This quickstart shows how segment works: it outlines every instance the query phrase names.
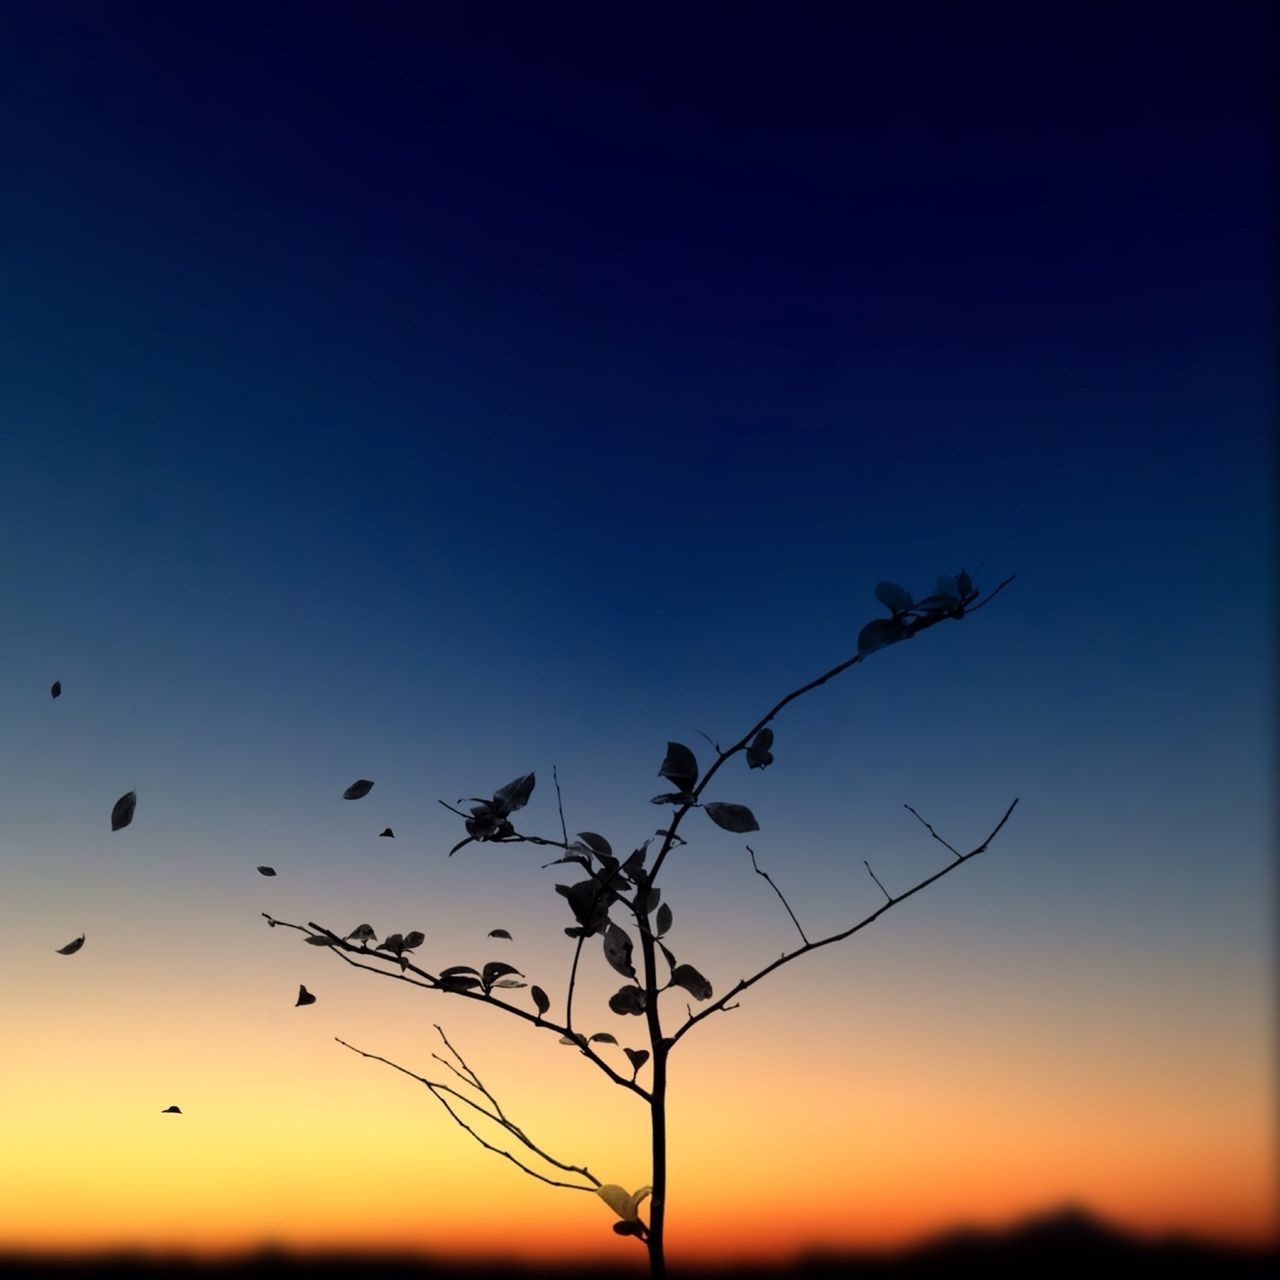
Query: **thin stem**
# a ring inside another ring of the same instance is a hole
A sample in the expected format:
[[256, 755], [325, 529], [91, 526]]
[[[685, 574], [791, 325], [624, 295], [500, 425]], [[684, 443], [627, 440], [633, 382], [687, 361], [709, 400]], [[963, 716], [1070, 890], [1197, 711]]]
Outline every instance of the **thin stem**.
[[751, 857], [752, 865], [756, 873], [766, 879], [783, 904], [805, 943], [808, 944], [808, 938], [786, 899], [770, 876], [758, 866], [752, 846], [745, 846]]
[[949, 843], [939, 835], [932, 826], [925, 820], [921, 816], [911, 805], [904, 803], [904, 807], [925, 827], [933, 838], [942, 844], [959, 859], [962, 855]]

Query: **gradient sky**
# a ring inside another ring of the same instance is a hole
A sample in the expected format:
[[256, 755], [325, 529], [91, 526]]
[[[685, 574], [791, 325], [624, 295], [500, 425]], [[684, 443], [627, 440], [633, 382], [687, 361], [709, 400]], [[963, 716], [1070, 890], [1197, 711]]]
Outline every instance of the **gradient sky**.
[[[553, 1256], [634, 1253], [595, 1198], [543, 1188], [473, 1145], [415, 1083], [334, 1045], [334, 1035], [423, 1070], [439, 1021], [516, 1118], [553, 1150], [629, 1187], [647, 1178], [645, 1110], [551, 1037], [473, 1005], [356, 973], [258, 916], [426, 931], [429, 965], [510, 959], [561, 1001], [573, 944], [536, 850], [472, 848], [446, 860], [459, 823], [437, 805], [537, 770], [527, 829], [557, 829], [550, 767], [558, 765], [569, 823], [630, 848], [652, 832], [665, 741], [734, 740], [774, 699], [850, 654], [882, 577], [920, 593], [963, 566], [984, 586], [1019, 575], [990, 610], [878, 655], [781, 717], [773, 769], [726, 768], [714, 797], [751, 804], [763, 829], [752, 843], [812, 935], [853, 921], [881, 900], [861, 861], [900, 891], [948, 858], [901, 807], [910, 802], [956, 845], [975, 845], [1015, 795], [1022, 804], [992, 850], [848, 943], [797, 963], [683, 1042], [673, 1063], [670, 1253], [690, 1259], [905, 1241], [959, 1221], [1001, 1223], [1072, 1198], [1138, 1230], [1275, 1238], [1272, 801], [1274, 707], [1273, 10], [1263, 3], [990, 6], [210, 4], [9, 4], [0, 41], [2, 328], [0, 335], [0, 873], [7, 931], [0, 1099], [0, 1246], [236, 1249], [265, 1242]], [[673, 947], [722, 989], [791, 943], [793, 927], [735, 838], [692, 816], [696, 841], [667, 864]], [[583, 998], [604, 1031], [630, 1031], [603, 1004], [611, 975], [592, 948]], [[111, 802], [136, 787], [135, 824], [109, 832]], [[338, 798], [360, 776], [377, 784], [358, 804]]]

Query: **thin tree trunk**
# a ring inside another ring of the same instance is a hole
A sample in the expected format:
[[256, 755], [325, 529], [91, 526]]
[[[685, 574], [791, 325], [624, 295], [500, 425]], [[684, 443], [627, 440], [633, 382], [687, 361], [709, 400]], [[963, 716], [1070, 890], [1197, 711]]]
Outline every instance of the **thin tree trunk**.
[[648, 1244], [651, 1274], [657, 1280], [665, 1276], [664, 1229], [667, 1173], [666, 1168], [666, 1114], [665, 1105], [667, 1061], [667, 1047], [660, 1039], [654, 1046], [654, 1062], [651, 1111], [652, 1131], [652, 1195], [650, 1205]]

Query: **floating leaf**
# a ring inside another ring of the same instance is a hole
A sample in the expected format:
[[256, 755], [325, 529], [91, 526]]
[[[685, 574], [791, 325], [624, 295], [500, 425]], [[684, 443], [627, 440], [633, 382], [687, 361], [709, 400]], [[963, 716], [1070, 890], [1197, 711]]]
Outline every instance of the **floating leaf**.
[[578, 839], [585, 843], [591, 851], [599, 856], [606, 858], [612, 858], [612, 848], [608, 840], [595, 832], [579, 832]]
[[669, 904], [662, 904], [658, 909], [656, 917], [656, 925], [659, 937], [669, 931], [673, 923], [673, 914]]
[[367, 923], [360, 923], [352, 932], [347, 935], [345, 940], [349, 941], [353, 940], [360, 943], [366, 943], [376, 938], [376, 933], [371, 925]]
[[116, 831], [126, 827], [132, 822], [136, 807], [136, 792], [131, 790], [116, 801], [111, 812], [111, 831]]
[[606, 1033], [597, 1033], [589, 1036], [589, 1042], [607, 1043], [616, 1045], [618, 1042], [612, 1034]]
[[509, 931], [500, 928], [489, 931], [488, 937], [512, 940], [512, 936]]
[[312, 1004], [316, 1002], [316, 997], [313, 993], [308, 992], [304, 985], [300, 985], [297, 999], [295, 1003], [295, 1007], [303, 1006]]
[[608, 1003], [611, 1010], [618, 1014], [631, 1014], [638, 1015], [643, 1013], [645, 1008], [645, 994], [643, 989], [637, 986], [628, 985], [619, 989], [614, 995], [610, 997]]
[[379, 838], [394, 838], [394, 832], [389, 826], [379, 833]]
[[623, 976], [636, 977], [632, 961], [633, 944], [627, 932], [614, 923], [610, 923], [603, 936], [603, 948], [606, 961], [612, 968]]
[[708, 980], [697, 970], [693, 966], [686, 964], [681, 964], [674, 967], [671, 977], [672, 985], [679, 986], [686, 990], [699, 1001], [709, 999], [713, 993], [712, 987]]
[[535, 985], [530, 987], [530, 994], [540, 1017], [548, 1012], [551, 1002], [545, 992], [539, 986]]
[[66, 955], [70, 955], [79, 951], [84, 944], [86, 935], [82, 934], [76, 939], [62, 947], [56, 949], [56, 954]]
[[273, 867], [266, 865], [261, 865], [256, 868], [257, 872], [266, 877], [273, 877], [277, 875], [276, 871]]
[[751, 810], [744, 805], [716, 802], [708, 802], [703, 806], [707, 814], [715, 824], [726, 830], [736, 833], [746, 833], [759, 830], [758, 824]]
[[858, 636], [858, 650], [860, 655], [864, 657], [900, 639], [902, 632], [900, 624], [890, 619], [874, 619], [863, 627]]
[[500, 978], [510, 975], [523, 976], [515, 966], [499, 961], [494, 961], [485, 964], [482, 977], [483, 985], [490, 986]]
[[172, 1105], [162, 1110], [161, 1114], [167, 1114], [171, 1113], [176, 1114], [182, 1114], [181, 1110], [177, 1105]]
[[404, 950], [412, 950], [422, 945], [425, 940], [425, 936], [423, 932], [419, 931], [412, 931], [404, 936], [403, 943]]
[[875, 587], [875, 597], [895, 614], [905, 612], [913, 607], [912, 597], [905, 589], [893, 582], [881, 581]]
[[55, 680], [51, 686], [50, 693], [51, 697], [55, 699], [61, 696], [62, 690], [62, 686], [61, 681]]
[[343, 798], [347, 800], [356, 800], [367, 796], [374, 786], [374, 782], [366, 779], [358, 779], [343, 792]]
[[699, 771], [695, 756], [688, 747], [676, 742], [669, 742], [666, 755], [659, 771], [659, 776], [667, 778], [679, 791], [686, 792], [692, 791], [696, 783]]
[[635, 1049], [627, 1047], [624, 1052], [633, 1066], [633, 1070], [637, 1072], [648, 1060], [650, 1056], [650, 1051], [643, 1049]]
[[755, 736], [747, 748], [746, 757], [749, 769], [764, 768], [773, 763], [773, 756], [771, 750], [774, 739], [773, 731], [767, 727], [760, 730]]
[[531, 773], [517, 778], [494, 793], [493, 800], [493, 808], [503, 817], [524, 807], [530, 797], [535, 785], [535, 775]]

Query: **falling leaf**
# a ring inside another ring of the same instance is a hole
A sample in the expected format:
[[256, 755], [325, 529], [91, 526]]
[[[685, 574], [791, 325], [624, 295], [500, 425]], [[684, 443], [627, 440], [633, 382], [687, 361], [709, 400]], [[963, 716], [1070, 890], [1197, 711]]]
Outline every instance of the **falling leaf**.
[[79, 951], [84, 944], [86, 935], [82, 934], [76, 939], [62, 947], [56, 949], [56, 954], [71, 955]]
[[686, 964], [680, 964], [674, 967], [671, 977], [671, 984], [685, 989], [699, 1001], [709, 999], [713, 993], [712, 987], [708, 980], [697, 970], [693, 966]]
[[162, 1110], [161, 1114], [166, 1114], [170, 1113], [177, 1114], [182, 1114], [181, 1110], [177, 1105], [172, 1105]]
[[726, 830], [736, 833], [746, 833], [759, 830], [758, 824], [751, 810], [744, 805], [716, 802], [708, 802], [703, 806], [707, 814], [715, 824]]
[[540, 1016], [544, 1015], [548, 1012], [551, 1002], [545, 992], [538, 986], [534, 985], [530, 989], [531, 996]]
[[695, 756], [688, 747], [676, 742], [669, 742], [666, 755], [659, 770], [659, 776], [667, 778], [671, 782], [682, 792], [691, 792], [697, 780], [699, 771]]
[[394, 831], [388, 827], [379, 833], [380, 838], [394, 838]]
[[376, 937], [376, 932], [370, 924], [366, 923], [360, 923], [352, 932], [347, 935], [345, 940], [349, 941], [353, 940], [360, 943], [366, 943]]
[[304, 1006], [316, 1003], [316, 996], [308, 991], [304, 985], [300, 985], [295, 1007]]
[[50, 691], [51, 697], [55, 699], [61, 696], [62, 690], [62, 685], [60, 680], [55, 680], [51, 686]]
[[128, 826], [132, 822], [136, 807], [136, 791], [130, 791], [116, 801], [111, 812], [111, 831], [116, 831]]
[[343, 792], [343, 798], [347, 800], [357, 800], [369, 794], [375, 784], [371, 781], [366, 779], [358, 779]]
[[276, 871], [273, 867], [265, 865], [261, 865], [256, 868], [259, 873], [260, 874], [266, 877], [273, 877], [277, 875]]
[[509, 931], [500, 928], [489, 931], [488, 937], [512, 940], [512, 936]]

